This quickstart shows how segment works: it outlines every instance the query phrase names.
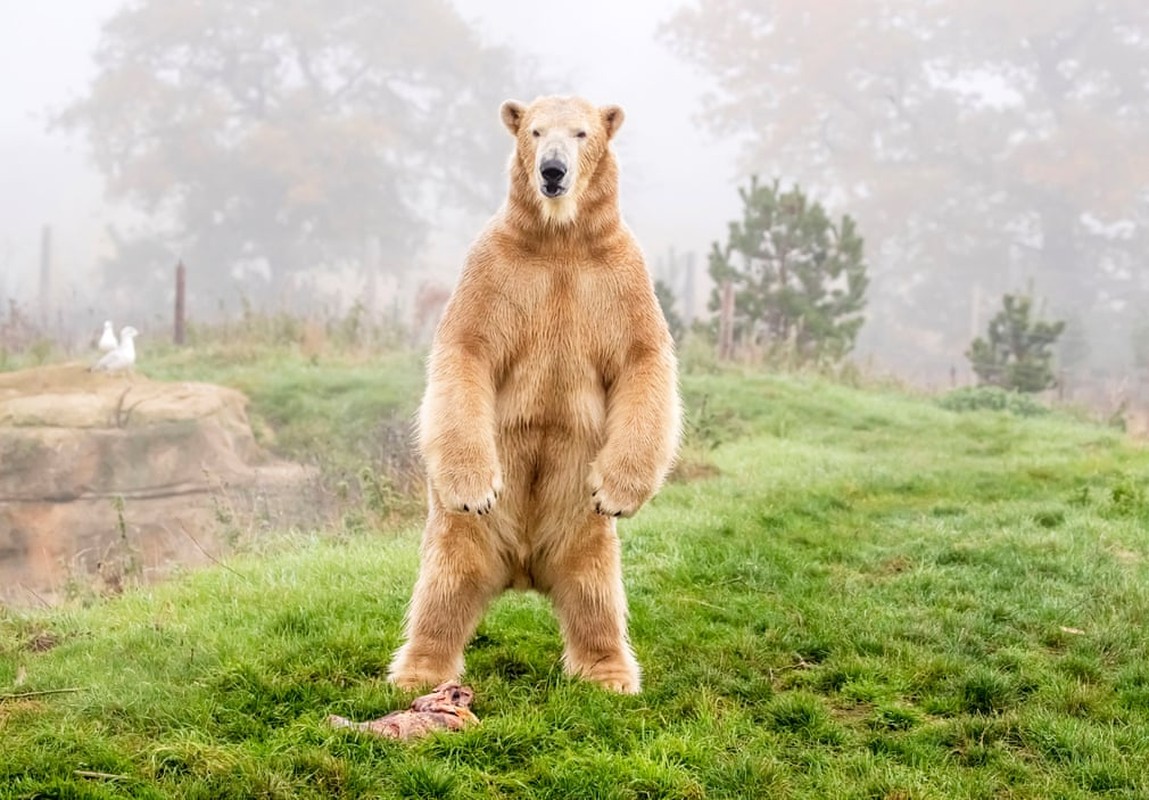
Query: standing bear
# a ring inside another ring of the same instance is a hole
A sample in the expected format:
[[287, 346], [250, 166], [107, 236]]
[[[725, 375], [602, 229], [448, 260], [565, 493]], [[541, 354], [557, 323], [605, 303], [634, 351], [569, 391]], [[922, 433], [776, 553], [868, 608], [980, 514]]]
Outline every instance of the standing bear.
[[681, 415], [674, 346], [638, 245], [619, 215], [617, 164], [609, 144], [625, 117], [618, 105], [599, 108], [580, 98], [546, 97], [525, 105], [509, 100], [501, 106], [501, 120], [515, 138], [508, 198], [469, 250], [461, 276], [436, 331], [428, 364], [428, 381], [419, 416], [418, 440], [428, 473], [429, 513], [422, 542], [420, 570], [407, 616], [406, 639], [390, 666], [389, 680], [406, 689], [458, 679], [464, 668], [463, 651], [489, 602], [507, 588], [534, 589], [551, 598], [562, 628], [565, 670], [620, 692], [638, 693], [641, 674], [629, 643], [616, 518], [632, 516], [658, 489], [672, 465], [680, 437]]

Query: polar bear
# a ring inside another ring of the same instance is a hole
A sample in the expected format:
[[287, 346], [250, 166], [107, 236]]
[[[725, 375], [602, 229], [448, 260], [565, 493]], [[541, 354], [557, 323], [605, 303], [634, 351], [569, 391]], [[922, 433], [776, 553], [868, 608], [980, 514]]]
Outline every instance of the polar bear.
[[674, 348], [639, 246], [619, 216], [617, 164], [609, 143], [625, 118], [616, 104], [599, 108], [580, 98], [546, 97], [525, 105], [509, 100], [501, 106], [501, 119], [515, 139], [507, 200], [471, 246], [460, 277], [437, 328], [427, 366], [427, 384], [418, 419], [418, 442], [428, 472], [429, 512], [422, 541], [420, 569], [407, 616], [406, 639], [390, 666], [389, 680], [404, 688], [438, 684], [461, 676], [464, 648], [490, 601], [508, 588], [534, 589], [550, 597], [561, 625], [566, 671], [626, 694], [640, 691], [640, 671], [629, 642], [616, 519], [634, 514], [658, 489], [672, 465], [680, 439], [681, 413]]

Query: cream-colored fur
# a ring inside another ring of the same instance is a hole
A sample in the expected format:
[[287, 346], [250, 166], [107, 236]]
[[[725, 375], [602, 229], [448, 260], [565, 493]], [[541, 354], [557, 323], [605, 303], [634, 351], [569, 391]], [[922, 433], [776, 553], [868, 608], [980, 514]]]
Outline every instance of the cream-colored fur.
[[[532, 588], [550, 596], [561, 623], [566, 670], [621, 692], [638, 692], [641, 676], [629, 643], [616, 516], [631, 516], [656, 492], [673, 462], [681, 430], [674, 349], [638, 245], [618, 214], [618, 170], [609, 142], [624, 118], [618, 106], [598, 108], [578, 98], [540, 98], [526, 107], [508, 100], [501, 117], [516, 139], [507, 201], [475, 241], [435, 335], [419, 422], [419, 442], [428, 473], [430, 499], [419, 574], [408, 615], [406, 641], [392, 662], [389, 679], [404, 688], [441, 683], [463, 673], [463, 649], [489, 602], [507, 588]], [[545, 197], [539, 179], [539, 147], [555, 145], [568, 157], [570, 190], [560, 198]]]

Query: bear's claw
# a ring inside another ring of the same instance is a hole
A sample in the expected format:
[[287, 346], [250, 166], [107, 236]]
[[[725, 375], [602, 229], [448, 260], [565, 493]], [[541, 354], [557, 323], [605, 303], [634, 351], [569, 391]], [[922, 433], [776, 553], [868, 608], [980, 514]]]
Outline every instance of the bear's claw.
[[591, 493], [595, 503], [595, 509], [596, 513], [606, 516], [612, 516], [616, 518], [623, 516], [623, 510], [617, 510], [611, 511], [608, 504], [604, 506], [604, 500], [599, 497], [600, 490]]
[[443, 506], [449, 511], [457, 513], [474, 513], [481, 516], [490, 513], [499, 497], [502, 489], [502, 479], [497, 473], [490, 480], [485, 490], [481, 486], [481, 482], [476, 480], [467, 482], [469, 486], [463, 486], [464, 481], [456, 481], [454, 486], [445, 486], [440, 490], [439, 495]]
[[600, 487], [593, 491], [591, 495], [596, 513], [610, 517], [629, 517], [634, 515], [642, 504], [644, 498], [635, 498], [628, 502], [619, 499], [606, 491], [604, 487]]
[[591, 497], [594, 509], [600, 515], [611, 517], [632, 517], [653, 493], [654, 487], [646, 487], [641, 480], [619, 478], [628, 475], [627, 470], [618, 468], [611, 462], [602, 467], [597, 463], [593, 463], [590, 468], [586, 481], [587, 485], [591, 490]]

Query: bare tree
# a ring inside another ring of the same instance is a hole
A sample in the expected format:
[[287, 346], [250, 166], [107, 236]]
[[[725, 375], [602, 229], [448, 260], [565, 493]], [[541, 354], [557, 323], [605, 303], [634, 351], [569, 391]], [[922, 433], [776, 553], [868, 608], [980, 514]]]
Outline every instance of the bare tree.
[[136, 285], [168, 280], [178, 255], [191, 265], [199, 286], [241, 280], [249, 298], [266, 297], [288, 278], [326, 267], [362, 266], [366, 242], [374, 237], [392, 264], [407, 260], [421, 243], [437, 209], [490, 207], [500, 191], [506, 139], [496, 122], [497, 105], [515, 88], [514, 62], [506, 51], [484, 47], [447, 1], [415, 3], [301, 0], [297, 2], [208, 0], [144, 0], [127, 7], [105, 25], [96, 58], [99, 72], [87, 95], [58, 115], [59, 125], [84, 131], [111, 196], [141, 213], [134, 229], [112, 231], [116, 246], [108, 280]]

